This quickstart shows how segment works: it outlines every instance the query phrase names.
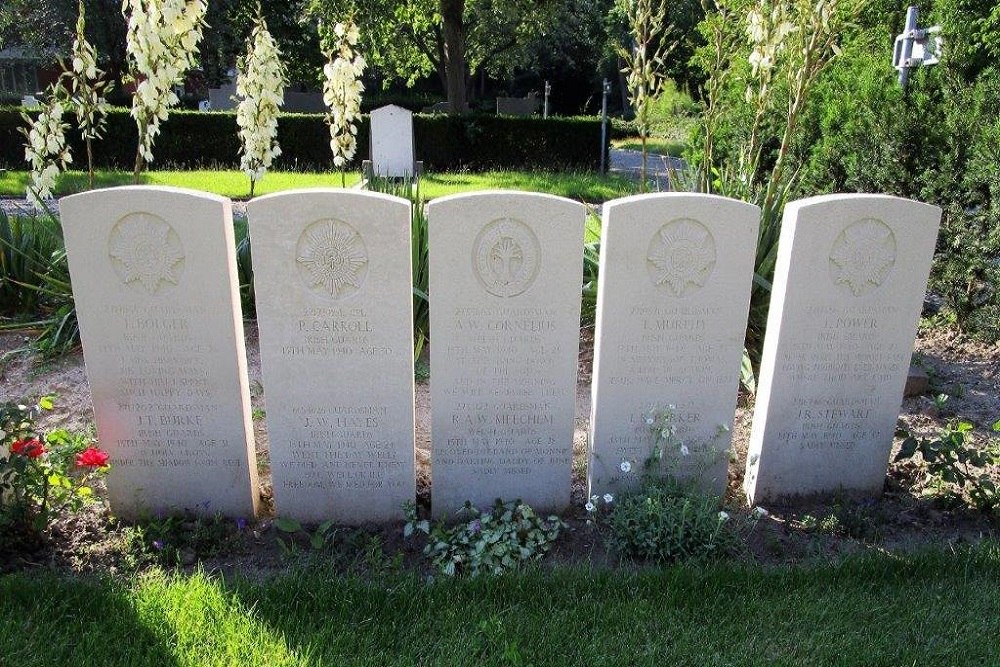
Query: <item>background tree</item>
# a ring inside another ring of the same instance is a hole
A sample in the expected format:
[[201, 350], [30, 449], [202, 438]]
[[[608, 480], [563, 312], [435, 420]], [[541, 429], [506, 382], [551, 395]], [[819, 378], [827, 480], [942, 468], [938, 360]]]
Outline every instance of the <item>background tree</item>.
[[453, 112], [463, 112], [469, 109], [469, 81], [484, 68], [488, 68], [500, 58], [532, 43], [532, 39], [550, 29], [560, 8], [567, 0], [310, 0], [310, 16], [331, 25], [338, 16], [353, 15], [358, 24], [364, 27], [364, 49], [370, 60], [388, 80], [399, 80], [411, 85], [423, 77], [436, 74]]
[[[1, 0], [0, 5], [0, 48], [23, 47], [53, 52], [57, 56], [69, 55], [76, 34], [75, 26], [78, 14], [78, 0]], [[126, 24], [121, 12], [121, 0], [84, 0], [83, 5], [88, 17], [85, 29], [85, 37], [94, 47], [100, 56], [100, 65], [108, 74], [109, 80], [117, 80], [127, 70], [125, 40]]]

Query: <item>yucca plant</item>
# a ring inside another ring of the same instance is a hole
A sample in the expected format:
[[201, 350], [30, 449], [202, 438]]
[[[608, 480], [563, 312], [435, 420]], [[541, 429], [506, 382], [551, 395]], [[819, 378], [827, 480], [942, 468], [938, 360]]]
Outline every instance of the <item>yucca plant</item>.
[[6, 329], [28, 329], [36, 332], [32, 347], [46, 356], [56, 356], [72, 350], [79, 343], [79, 333], [62, 232], [58, 217], [49, 207], [43, 206], [41, 213], [27, 212], [23, 215], [8, 216], [0, 212], [0, 271], [0, 298], [5, 314], [14, 318], [1, 326]]
[[241, 305], [244, 318], [249, 319], [255, 317], [255, 301], [251, 249], [248, 220], [244, 218], [234, 218], [234, 227], [236, 247], [235, 247], [237, 266], [237, 272]]
[[[865, 0], [712, 0], [711, 7], [705, 0], [706, 18], [699, 27], [707, 43], [699, 57], [709, 76], [705, 89], [706, 107], [703, 115], [701, 163], [696, 189], [753, 202], [762, 209], [743, 365], [743, 384], [753, 392], [761, 359], [784, 206], [798, 175], [791, 149], [804, 110], [819, 75], [840, 52], [838, 41], [864, 5]], [[724, 105], [720, 103], [728, 85], [744, 85], [746, 107], [735, 112], [752, 118], [729, 161], [715, 154]]]
[[412, 204], [411, 223], [413, 294], [414, 357], [419, 358], [430, 336], [428, 281], [429, 277], [427, 220], [425, 210], [425, 204], [420, 193], [419, 180], [411, 177], [395, 178], [373, 176], [367, 180], [367, 190], [409, 199]]

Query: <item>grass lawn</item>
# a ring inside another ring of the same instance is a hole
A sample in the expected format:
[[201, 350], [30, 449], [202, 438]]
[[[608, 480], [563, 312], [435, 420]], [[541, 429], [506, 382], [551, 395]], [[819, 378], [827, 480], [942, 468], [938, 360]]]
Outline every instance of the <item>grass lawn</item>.
[[772, 568], [727, 565], [634, 572], [558, 568], [498, 578], [424, 583], [411, 576], [384, 574], [361, 580], [308, 569], [237, 580], [199, 574], [150, 574], [121, 583], [36, 572], [0, 576], [0, 664], [24, 667], [47, 665], [380, 665], [611, 665], [996, 665], [1000, 614], [997, 580], [1000, 569], [1000, 546], [989, 542], [966, 552], [931, 552], [906, 556], [878, 553], [846, 559], [842, 564]]
[[[508, 172], [426, 174], [421, 183], [423, 197], [429, 199], [471, 190], [514, 189], [548, 193], [594, 203], [635, 193], [634, 183], [617, 176], [604, 176], [594, 173]], [[207, 191], [235, 199], [247, 199], [249, 192], [249, 181], [243, 172], [233, 170], [214, 171], [153, 171], [142, 174], [143, 184], [173, 186]], [[340, 173], [269, 172], [258, 184], [254, 194], [263, 194], [295, 188], [318, 187], [341, 187]], [[21, 197], [29, 180], [27, 171], [8, 171], [0, 175], [0, 196]], [[63, 196], [85, 190], [87, 185], [86, 173], [78, 171], [71, 171], [60, 176], [56, 190], [56, 196]], [[95, 175], [95, 186], [102, 187], [132, 184], [132, 173], [102, 170]], [[358, 182], [361, 176], [357, 171], [346, 174], [346, 182], [349, 187]]]

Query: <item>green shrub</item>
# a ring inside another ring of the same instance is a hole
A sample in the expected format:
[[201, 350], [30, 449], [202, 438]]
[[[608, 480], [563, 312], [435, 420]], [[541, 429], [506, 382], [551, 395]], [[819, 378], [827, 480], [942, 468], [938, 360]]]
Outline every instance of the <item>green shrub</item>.
[[728, 514], [722, 511], [720, 499], [702, 494], [691, 488], [669, 479], [646, 478], [639, 492], [619, 497], [615, 502], [607, 520], [610, 530], [609, 545], [622, 556], [660, 563], [691, 560], [704, 561], [733, 554], [740, 543]]
[[[574, 118], [500, 117], [489, 114], [461, 116], [439, 115], [414, 115], [414, 139], [417, 157], [431, 171], [519, 169], [576, 170], [597, 168], [600, 158], [600, 120], [587, 117]], [[200, 112], [175, 110], [156, 139], [154, 167], [194, 168], [209, 167], [239, 168], [239, 145], [235, 115], [228, 112]], [[275, 162], [275, 169], [310, 171], [333, 170], [328, 131], [321, 114], [282, 114], [278, 124], [278, 140], [283, 153]], [[117, 108], [109, 112], [106, 136], [94, 145], [95, 167], [130, 169], [134, 160], [137, 138], [135, 125], [127, 109]], [[16, 131], [22, 123], [18, 109], [0, 109], [0, 167], [23, 168], [23, 137]], [[369, 153], [369, 122], [365, 116], [358, 125], [358, 151], [352, 168], [357, 169]], [[84, 149], [77, 132], [70, 132], [69, 141], [73, 155], [83, 155]]]
[[31, 317], [39, 311], [43, 301], [42, 287], [53, 256], [63, 247], [58, 225], [52, 225], [52, 219], [29, 215], [8, 216], [0, 209], [0, 316], [20, 318]]

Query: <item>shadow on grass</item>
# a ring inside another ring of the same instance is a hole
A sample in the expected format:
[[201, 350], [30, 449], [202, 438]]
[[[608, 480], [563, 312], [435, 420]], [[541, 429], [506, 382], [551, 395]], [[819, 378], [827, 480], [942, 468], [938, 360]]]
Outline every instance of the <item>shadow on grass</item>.
[[30, 573], [20, 573], [0, 577], [0, 664], [21, 667], [98, 664], [103, 665], [153, 665], [168, 667], [179, 664], [170, 648], [168, 638], [154, 631], [159, 624], [152, 614], [140, 615], [126, 589], [108, 581], [82, 580]]

